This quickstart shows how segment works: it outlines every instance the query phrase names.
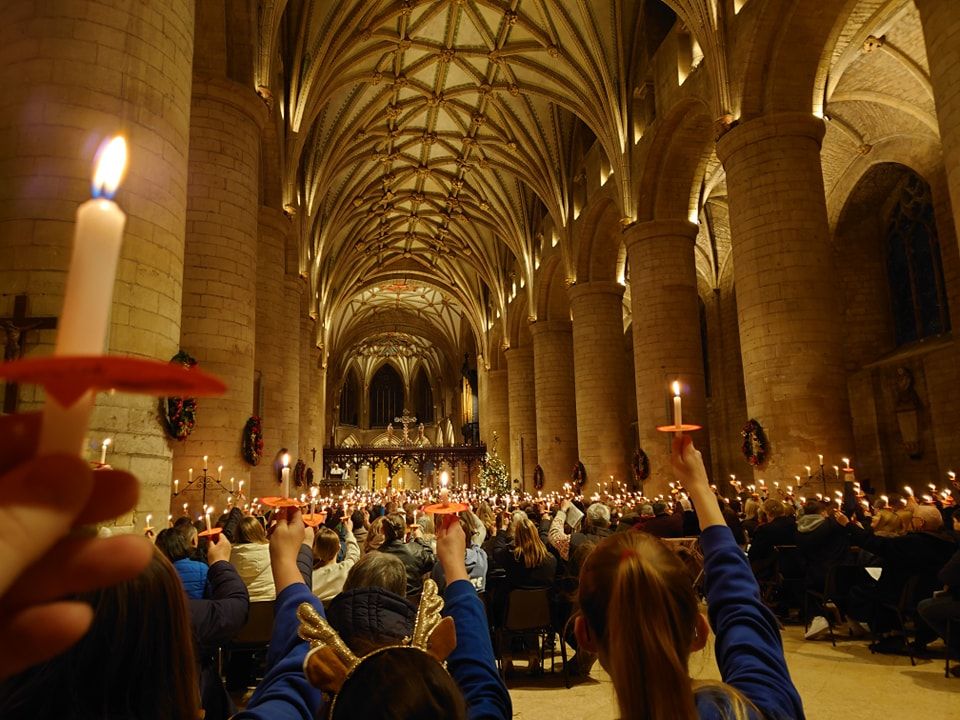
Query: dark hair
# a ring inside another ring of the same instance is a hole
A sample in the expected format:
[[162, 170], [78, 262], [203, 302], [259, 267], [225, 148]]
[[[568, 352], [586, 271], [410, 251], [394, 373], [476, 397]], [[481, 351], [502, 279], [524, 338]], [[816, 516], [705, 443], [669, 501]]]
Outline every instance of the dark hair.
[[813, 499], [808, 499], [803, 506], [803, 515], [816, 515], [821, 513], [825, 509], [825, 505], [821, 500]]
[[336, 532], [326, 527], [320, 527], [317, 530], [313, 545], [314, 567], [320, 567], [327, 564], [336, 559], [340, 549], [340, 539]]
[[186, 598], [179, 576], [168, 560], [159, 550], [155, 550], [153, 560], [137, 578], [81, 597], [93, 607], [94, 618], [90, 629], [78, 643], [64, 653], [0, 684], [0, 705], [5, 719], [12, 720], [67, 716], [80, 720], [135, 717], [139, 720], [195, 720], [200, 714], [200, 701], [191, 627]]
[[343, 589], [345, 591], [357, 588], [372, 587], [382, 587], [400, 596], [405, 598], [407, 579], [406, 568], [401, 560], [396, 556], [380, 552], [370, 552], [355, 563], [348, 573]]
[[174, 528], [168, 528], [163, 530], [157, 535], [155, 543], [157, 548], [163, 553], [166, 558], [173, 562], [189, 557], [191, 549], [185, 536], [178, 530]]
[[[367, 659], [357, 668], [338, 694], [331, 720], [352, 720], [357, 717], [366, 720], [433, 720], [440, 717], [456, 720], [467, 720], [467, 707], [461, 691], [453, 679], [438, 661], [424, 652], [398, 648], [388, 648]], [[379, 687], [390, 687], [389, 701], [385, 702], [382, 694], [370, 690]]]
[[405, 517], [399, 513], [391, 513], [386, 516], [383, 526], [384, 536], [384, 545], [388, 545], [394, 542], [399, 542], [403, 544], [406, 532], [406, 524]]

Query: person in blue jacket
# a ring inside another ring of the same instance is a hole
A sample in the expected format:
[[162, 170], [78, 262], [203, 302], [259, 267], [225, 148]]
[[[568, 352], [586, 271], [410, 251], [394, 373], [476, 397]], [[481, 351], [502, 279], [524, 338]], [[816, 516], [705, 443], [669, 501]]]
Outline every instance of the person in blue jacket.
[[672, 460], [674, 473], [695, 504], [700, 524], [709, 622], [716, 635], [715, 652], [723, 683], [698, 683], [689, 677], [688, 663], [691, 653], [704, 648], [710, 635], [706, 620], [700, 612], [691, 576], [678, 556], [660, 540], [643, 532], [618, 533], [600, 542], [581, 568], [579, 590], [581, 613], [574, 624], [579, 646], [596, 653], [613, 681], [622, 720], [803, 720], [802, 700], [793, 684], [784, 657], [778, 623], [770, 610], [761, 602], [758, 586], [746, 557], [727, 526], [708, 481], [702, 458], [686, 435], [674, 440]]
[[[412, 672], [409, 664], [384, 663], [374, 684], [364, 683], [365, 692], [345, 693], [336, 704], [335, 718], [393, 718], [398, 707], [443, 706], [445, 718], [469, 720], [507, 720], [512, 717], [512, 707], [509, 695], [496, 668], [483, 605], [470, 581], [465, 565], [466, 537], [455, 515], [437, 531], [437, 557], [443, 565], [447, 584], [443, 616], [453, 618], [456, 631], [456, 647], [447, 658], [448, 677], [437, 661], [423, 672]], [[297, 608], [307, 602], [323, 618], [323, 606], [303, 582], [296, 565], [296, 554], [303, 537], [304, 527], [299, 511], [292, 509], [278, 518], [271, 539], [271, 559], [277, 591], [276, 621], [267, 660], [268, 672], [244, 710], [234, 720], [313, 720], [321, 710], [321, 691], [311, 686], [304, 673], [303, 664], [310, 646], [298, 636]]]

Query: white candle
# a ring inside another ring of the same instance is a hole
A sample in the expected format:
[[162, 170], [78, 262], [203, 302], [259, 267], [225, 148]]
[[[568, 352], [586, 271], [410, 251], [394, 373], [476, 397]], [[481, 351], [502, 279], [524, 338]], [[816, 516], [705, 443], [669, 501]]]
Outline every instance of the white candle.
[[222, 474], [223, 466], [221, 465], [219, 466], [218, 467], [218, 476], [217, 478], [218, 482], [222, 482]]
[[101, 444], [101, 453], [100, 464], [105, 466], [106, 462], [106, 458], [107, 450], [112, 441], [111, 438], [105, 438]]
[[188, 468], [188, 484], [192, 483], [193, 477], [193, 468], [191, 467], [192, 468]]
[[209, 511], [205, 514], [206, 529], [208, 533], [212, 531], [211, 519], [211, 515]]
[[834, 465], [833, 467], [835, 474], [838, 479], [840, 478], [840, 471], [839, 466]]
[[208, 462], [208, 456], [204, 454], [203, 459], [203, 470], [205, 476], [207, 474]]
[[821, 467], [823, 466], [823, 456], [822, 454], [818, 454], [818, 462]]
[[233, 492], [235, 479], [236, 478], [232, 477], [230, 479], [231, 492]]
[[318, 495], [319, 489], [315, 486], [310, 489], [311, 498], [310, 507], [310, 513], [311, 515], [315, 514], [316, 504], [316, 499]]
[[[811, 466], [804, 466], [806, 471], [808, 482], [811, 478]], [[799, 483], [799, 476], [797, 476], [798, 485]]]
[[174, 483], [174, 494], [177, 494], [179, 491], [179, 480], [175, 478]]
[[680, 385], [679, 381], [674, 381], [672, 385], [674, 396], [673, 400], [674, 416], [674, 422], [677, 435], [681, 434], [682, 430], [682, 403], [680, 393]]
[[184, 503], [183, 506], [183, 510], [185, 515], [188, 515], [188, 503]]
[[[103, 354], [108, 329], [116, 272], [126, 218], [119, 206], [110, 199], [117, 190], [126, 166], [127, 149], [125, 140], [118, 135], [100, 149], [93, 179], [93, 198], [78, 207], [70, 263], [66, 281], [63, 309], [60, 316], [54, 354], [60, 356], [86, 356]], [[89, 390], [70, 407], [64, 407], [48, 394], [43, 411], [43, 421], [38, 450], [39, 455], [59, 453], [81, 455], [93, 404], [93, 392]]]
[[244, 482], [245, 481], [241, 480], [238, 485], [239, 489], [239, 493], [242, 497], [243, 493], [243, 488]]
[[852, 469], [850, 465], [850, 461], [849, 458], [842, 458], [842, 462], [844, 463], [844, 471], [847, 472], [851, 471]]
[[449, 480], [449, 475], [447, 471], [442, 471], [440, 479], [441, 485], [440, 496], [440, 500], [442, 504], [447, 504], [449, 499], [449, 491], [447, 487]]
[[283, 466], [281, 474], [281, 497], [285, 498], [289, 498], [289, 488], [290, 470], [289, 466], [290, 458], [289, 454], [285, 453], [282, 457], [282, 464]]
[[909, 496], [913, 496], [913, 492], [912, 488], [908, 486], [904, 486], [904, 490], [907, 494]]
[[146, 529], [150, 528], [150, 524], [152, 519], [152, 514], [147, 514], [145, 520], [145, 529]]
[[172, 515], [173, 514], [168, 514], [168, 524], [171, 528], [173, 526]]

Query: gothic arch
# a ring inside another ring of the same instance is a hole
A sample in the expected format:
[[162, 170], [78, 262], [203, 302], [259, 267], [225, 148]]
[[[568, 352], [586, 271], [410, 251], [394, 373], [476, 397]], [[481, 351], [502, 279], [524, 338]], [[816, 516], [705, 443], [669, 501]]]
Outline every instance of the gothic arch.
[[542, 263], [538, 279], [537, 296], [537, 310], [536, 317], [538, 321], [549, 320], [570, 320], [570, 312], [569, 301], [566, 289], [566, 279], [559, 254], [553, 254]]
[[615, 201], [605, 187], [600, 193], [595, 194], [585, 214], [581, 215], [576, 226], [577, 282], [586, 282], [596, 280], [612, 280], [616, 278], [617, 262], [621, 242], [620, 233], [620, 211]]

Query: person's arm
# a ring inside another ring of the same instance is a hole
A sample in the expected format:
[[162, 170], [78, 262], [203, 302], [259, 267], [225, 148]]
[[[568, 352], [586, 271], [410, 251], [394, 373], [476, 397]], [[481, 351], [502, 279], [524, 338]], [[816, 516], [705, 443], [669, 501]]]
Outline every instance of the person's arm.
[[360, 550], [358, 542], [352, 530], [348, 529], [346, 539], [347, 544], [345, 557], [340, 564], [347, 570], [355, 564], [360, 559]]
[[565, 560], [569, 559], [570, 542], [571, 536], [564, 532], [564, 526], [566, 515], [566, 510], [569, 505], [569, 500], [565, 500], [554, 517], [550, 525], [548, 532], [548, 539], [550, 544], [559, 552], [561, 557]]
[[198, 645], [202, 648], [213, 648], [230, 640], [242, 629], [247, 620], [250, 602], [248, 590], [234, 567], [229, 561], [231, 547], [226, 537], [222, 533], [208, 546], [208, 556], [209, 568], [207, 575], [209, 591], [208, 599], [197, 600], [193, 599], [189, 600], [191, 618]]
[[447, 668], [466, 699], [469, 720], [509, 720], [512, 716], [512, 706], [509, 694], [497, 670], [483, 604], [469, 578], [464, 562], [466, 539], [457, 517], [452, 514], [437, 531], [437, 554], [448, 583], [444, 597], [445, 601], [443, 615], [452, 617], [455, 623], [457, 639], [456, 647], [447, 660]]
[[697, 506], [702, 531], [700, 543], [704, 556], [704, 572], [709, 618], [716, 635], [715, 652], [723, 681], [740, 691], [767, 717], [800, 720], [804, 717], [801, 699], [791, 680], [784, 656], [779, 627], [771, 611], [762, 603], [757, 582], [742, 550], [737, 546], [711, 490], [702, 459], [689, 437], [682, 436], [675, 439], [671, 459], [675, 474]]
[[960, 550], [958, 550], [938, 573], [938, 579], [945, 586], [953, 590], [960, 588]]
[[271, 565], [277, 592], [274, 628], [266, 660], [268, 671], [243, 711], [234, 716], [232, 720], [313, 720], [318, 714], [322, 700], [320, 691], [310, 685], [303, 671], [303, 663], [309, 648], [308, 643], [298, 637], [299, 620], [296, 615], [300, 603], [309, 602], [320, 614], [325, 615], [322, 604], [304, 583], [296, 560], [304, 539], [304, 527], [299, 509], [291, 508], [277, 513], [275, 526], [270, 539]]

